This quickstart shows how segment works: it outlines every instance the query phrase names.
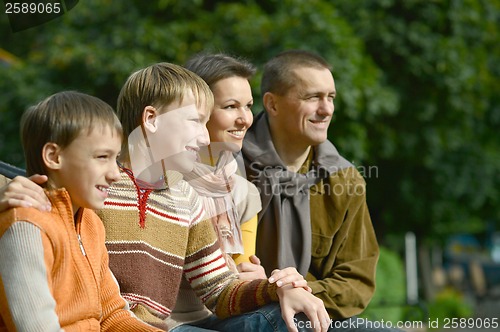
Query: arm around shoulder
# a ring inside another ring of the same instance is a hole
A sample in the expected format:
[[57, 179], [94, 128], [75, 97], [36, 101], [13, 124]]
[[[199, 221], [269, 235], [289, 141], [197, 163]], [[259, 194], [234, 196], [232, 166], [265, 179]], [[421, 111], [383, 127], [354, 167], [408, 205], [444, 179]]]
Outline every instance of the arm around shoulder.
[[40, 185], [47, 181], [47, 176], [35, 174], [27, 178], [23, 176], [17, 176], [11, 180], [0, 174], [0, 213], [12, 207], [34, 207], [41, 211], [50, 211], [51, 207], [50, 202], [45, 194], [43, 189]]

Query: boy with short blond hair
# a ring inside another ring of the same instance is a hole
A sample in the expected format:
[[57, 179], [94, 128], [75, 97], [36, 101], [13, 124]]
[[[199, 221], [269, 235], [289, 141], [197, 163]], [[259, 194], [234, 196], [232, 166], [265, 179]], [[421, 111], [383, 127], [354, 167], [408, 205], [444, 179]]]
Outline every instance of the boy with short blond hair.
[[[283, 317], [290, 330], [294, 330], [293, 319], [295, 313], [305, 311], [314, 321], [318, 321], [316, 330], [321, 331], [320, 323], [329, 319], [321, 302], [311, 303], [307, 297], [309, 293], [302, 288], [294, 288], [290, 285], [279, 287], [265, 279], [249, 281], [238, 280], [237, 275], [228, 269], [221, 251], [217, 236], [210, 220], [205, 218], [201, 202], [195, 191], [182, 177], [180, 172], [190, 172], [194, 166], [193, 151], [210, 142], [205, 125], [213, 107], [213, 95], [207, 84], [198, 76], [186, 69], [170, 63], [158, 63], [142, 69], [132, 74], [122, 88], [118, 100], [117, 113], [124, 127], [124, 135], [128, 138], [121, 155], [121, 179], [111, 187], [104, 208], [98, 212], [105, 223], [111, 268], [121, 286], [122, 294], [138, 317], [151, 324], [169, 330], [179, 325], [180, 321], [171, 316], [180, 287], [191, 287], [199, 298], [198, 303], [203, 303], [221, 318], [233, 316], [251, 311], [266, 304], [280, 301]], [[149, 183], [134, 167], [134, 158], [150, 158], [151, 167], [160, 165], [165, 171], [149, 173]], [[163, 142], [163, 149], [155, 150], [155, 141]], [[155, 152], [164, 153], [166, 157], [159, 162]], [[198, 321], [204, 317], [191, 317], [192, 321]]]
[[116, 158], [120, 150], [122, 131], [120, 123], [110, 106], [97, 98], [77, 92], [61, 92], [53, 95], [26, 111], [21, 120], [21, 133], [27, 168], [27, 175], [44, 174], [48, 176], [45, 192], [52, 204], [52, 212], [43, 212], [33, 208], [23, 207], [12, 208], [0, 214], [0, 330], [15, 331], [50, 331], [60, 330], [71, 331], [90, 330], [113, 331], [160, 331], [137, 319], [128, 309], [127, 303], [120, 295], [119, 288], [108, 266], [108, 257], [104, 242], [105, 238], [103, 223], [93, 211], [103, 207], [110, 185], [119, 178]]

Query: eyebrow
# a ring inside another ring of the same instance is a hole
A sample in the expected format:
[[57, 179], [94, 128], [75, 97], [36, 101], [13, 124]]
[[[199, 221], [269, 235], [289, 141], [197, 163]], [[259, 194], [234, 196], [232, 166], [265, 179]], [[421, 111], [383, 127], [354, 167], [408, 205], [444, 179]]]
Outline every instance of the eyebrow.
[[110, 148], [99, 148], [93, 151], [96, 153], [105, 153], [112, 154], [119, 153], [119, 151], [117, 152]]
[[247, 104], [254, 101], [253, 98], [248, 101], [245, 103], [233, 98], [229, 99], [228, 99], [224, 101], [223, 100], [223, 105], [224, 103], [233, 102], [241, 104]]
[[301, 96], [306, 97], [320, 95], [332, 95], [336, 96], [336, 91], [332, 91], [326, 92], [326, 93], [322, 91], [319, 91], [315, 90], [317, 91], [306, 92]]

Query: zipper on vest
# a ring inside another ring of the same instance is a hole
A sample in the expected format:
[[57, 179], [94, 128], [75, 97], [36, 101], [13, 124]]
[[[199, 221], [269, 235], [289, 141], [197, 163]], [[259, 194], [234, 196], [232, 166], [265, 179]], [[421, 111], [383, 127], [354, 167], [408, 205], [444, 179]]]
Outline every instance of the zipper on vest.
[[83, 255], [84, 256], [86, 256], [86, 254], [85, 250], [83, 246], [83, 244], [81, 240], [81, 235], [79, 234], [77, 234], [79, 245], [80, 248]]

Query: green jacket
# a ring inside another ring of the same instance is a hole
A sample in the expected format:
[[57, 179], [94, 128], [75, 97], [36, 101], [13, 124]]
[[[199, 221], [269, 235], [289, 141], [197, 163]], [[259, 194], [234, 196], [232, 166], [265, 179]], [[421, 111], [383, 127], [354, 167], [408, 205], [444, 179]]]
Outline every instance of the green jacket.
[[[357, 169], [351, 167], [342, 170], [330, 176], [328, 182], [322, 181], [310, 189], [310, 205], [312, 229], [312, 259], [310, 268], [306, 278], [315, 295], [322, 299], [332, 319], [340, 319], [350, 317], [361, 313], [369, 303], [375, 290], [375, 274], [379, 253], [378, 245], [366, 202], [366, 183]], [[305, 172], [309, 169], [312, 158], [308, 158], [300, 172]]]

